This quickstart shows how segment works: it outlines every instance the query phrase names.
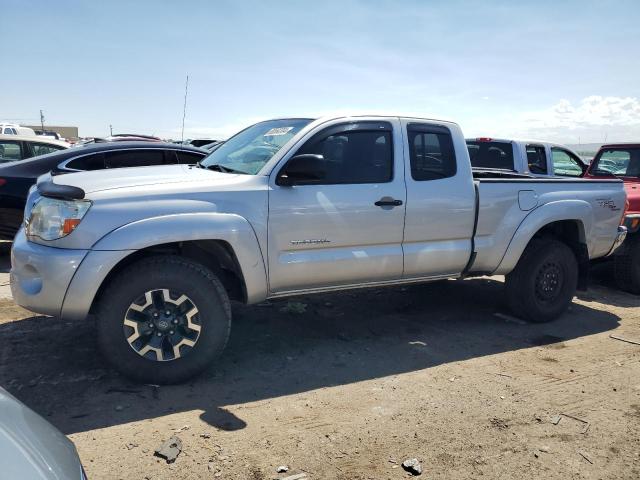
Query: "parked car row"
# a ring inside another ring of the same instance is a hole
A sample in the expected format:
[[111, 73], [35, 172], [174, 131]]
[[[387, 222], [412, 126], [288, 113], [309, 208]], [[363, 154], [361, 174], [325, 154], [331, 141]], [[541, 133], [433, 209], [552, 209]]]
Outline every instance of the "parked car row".
[[[559, 160], [557, 146], [512, 144], [513, 168], [472, 167], [468, 146], [459, 126], [452, 122], [400, 117], [363, 117], [297, 118], [262, 121], [236, 134], [195, 165], [162, 165], [41, 176], [27, 198], [24, 224], [13, 241], [11, 280], [12, 295], [19, 305], [39, 313], [76, 321], [95, 313], [98, 343], [105, 357], [123, 374], [148, 384], [181, 382], [205, 369], [223, 351], [231, 328], [230, 298], [250, 305], [267, 299], [327, 291], [496, 274], [505, 276], [506, 301], [514, 314], [533, 322], [553, 321], [567, 309], [577, 289], [586, 289], [590, 260], [608, 257], [625, 241], [624, 217], [626, 197], [623, 182], [612, 174], [589, 180], [533, 173], [532, 165], [545, 166], [548, 174], [558, 168], [547, 161]], [[528, 172], [517, 172], [516, 162], [525, 162]], [[625, 159], [609, 159], [621, 170]], [[102, 168], [110, 152], [104, 151], [99, 163]]]
[[574, 152], [566, 146], [549, 142], [503, 139], [481, 137], [473, 139], [466, 139], [472, 167], [479, 168], [485, 168], [500, 169], [539, 176], [583, 177], [588, 165]]
[[29, 190], [39, 176], [51, 171], [56, 175], [82, 171], [141, 166], [179, 164], [194, 164], [200, 161], [207, 155], [206, 151], [194, 147], [158, 142], [135, 142], [121, 141], [89, 144], [81, 148], [66, 149], [27, 160], [17, 161], [0, 166], [0, 240], [12, 240], [22, 223], [25, 204]]
[[640, 294], [640, 143], [606, 144], [601, 147], [590, 164], [583, 162], [579, 156], [566, 146], [547, 142], [500, 139], [483, 137], [466, 140], [473, 168], [486, 168], [524, 173], [537, 176], [581, 177], [586, 179], [603, 178], [620, 178], [624, 182], [627, 198], [627, 204], [624, 225], [628, 231], [626, 241], [613, 257], [615, 268], [615, 279], [621, 289], [636, 294]]

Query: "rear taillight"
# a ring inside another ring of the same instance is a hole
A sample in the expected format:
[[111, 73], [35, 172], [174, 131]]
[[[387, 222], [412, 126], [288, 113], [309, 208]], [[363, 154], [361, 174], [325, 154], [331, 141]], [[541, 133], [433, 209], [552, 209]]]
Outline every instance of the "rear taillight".
[[626, 214], [629, 210], [630, 206], [630, 203], [628, 199], [625, 199], [625, 207], [622, 216], [621, 220], [620, 225], [623, 225], [625, 222], [626, 218]]
[[6, 179], [2, 178], [0, 178], [0, 187], [6, 184], [7, 183]]
[[476, 139], [479, 142], [491, 142], [493, 139], [489, 137], [480, 137]]

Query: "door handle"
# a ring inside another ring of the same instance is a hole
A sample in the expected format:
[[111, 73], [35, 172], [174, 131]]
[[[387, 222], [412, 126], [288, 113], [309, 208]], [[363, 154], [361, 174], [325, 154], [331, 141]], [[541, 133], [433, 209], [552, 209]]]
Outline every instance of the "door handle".
[[385, 206], [400, 206], [404, 203], [403, 202], [402, 200], [393, 199], [392, 197], [384, 197], [374, 203], [374, 205], [382, 207]]

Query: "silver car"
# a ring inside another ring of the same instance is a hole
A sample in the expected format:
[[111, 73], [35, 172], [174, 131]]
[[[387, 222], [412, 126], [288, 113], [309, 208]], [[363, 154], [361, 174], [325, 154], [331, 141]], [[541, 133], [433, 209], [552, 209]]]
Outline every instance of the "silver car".
[[43, 418], [0, 387], [0, 455], [1, 475], [3, 479], [37, 480], [87, 479], [82, 467], [74, 444], [64, 435]]

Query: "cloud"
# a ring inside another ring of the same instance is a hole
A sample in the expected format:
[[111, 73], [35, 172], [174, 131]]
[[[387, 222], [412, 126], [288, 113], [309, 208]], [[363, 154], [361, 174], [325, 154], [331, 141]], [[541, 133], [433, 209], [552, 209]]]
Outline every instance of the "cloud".
[[578, 105], [574, 106], [569, 100], [563, 99], [547, 110], [525, 114], [524, 120], [528, 123], [531, 128], [554, 128], [563, 127], [571, 129], [577, 129], [583, 127], [606, 126], [611, 127], [640, 125], [640, 101], [634, 97], [605, 97], [593, 95], [582, 99]]
[[513, 127], [520, 135], [531, 137], [572, 142], [579, 138], [583, 142], [592, 142], [603, 141], [606, 137], [610, 141], [634, 140], [640, 137], [640, 100], [635, 97], [607, 97], [592, 95], [583, 99], [575, 105], [568, 100], [562, 99], [549, 108], [537, 111], [526, 112], [514, 118]]

